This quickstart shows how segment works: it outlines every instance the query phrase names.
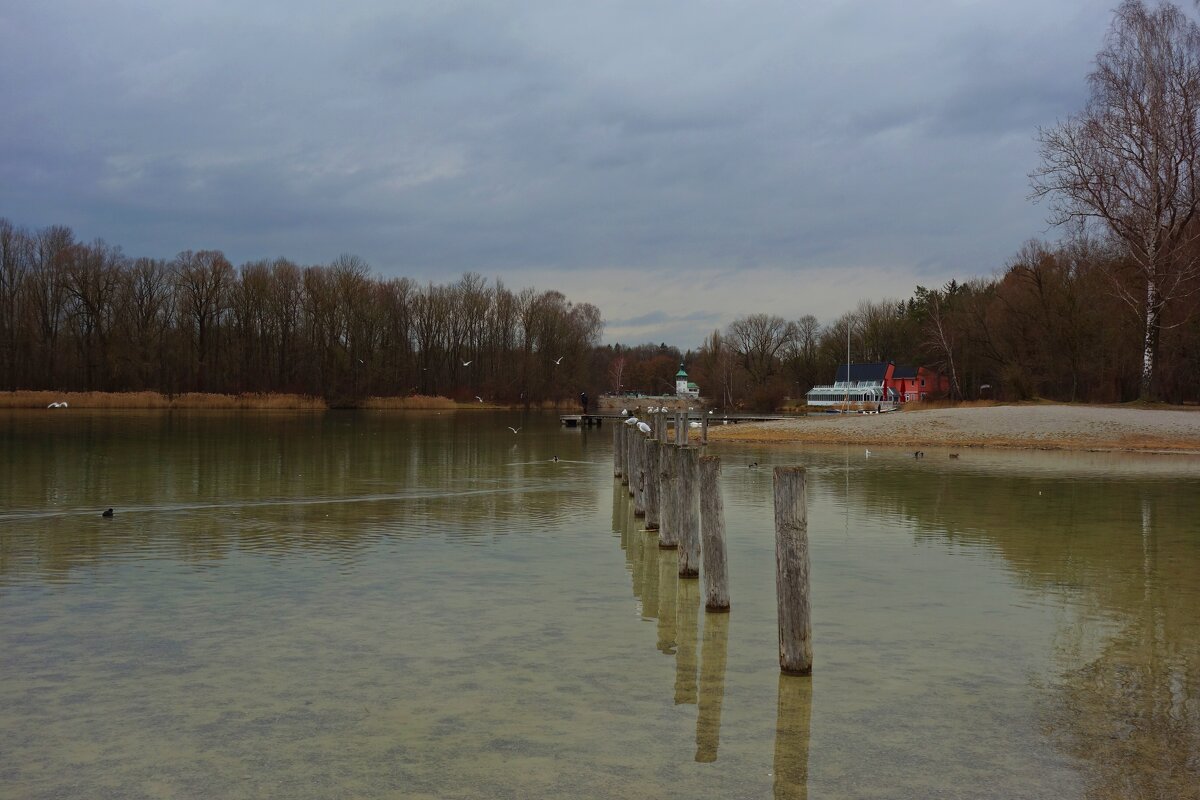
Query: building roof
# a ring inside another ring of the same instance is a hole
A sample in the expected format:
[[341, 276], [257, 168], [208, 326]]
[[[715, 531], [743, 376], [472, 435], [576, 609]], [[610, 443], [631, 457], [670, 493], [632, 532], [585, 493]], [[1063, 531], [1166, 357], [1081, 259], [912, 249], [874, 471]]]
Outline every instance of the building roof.
[[849, 378], [847, 378], [847, 365], [843, 364], [838, 367], [835, 382], [858, 381], [880, 382], [885, 379], [891, 362], [875, 363], [851, 364], [849, 368]]
[[893, 374], [893, 378], [898, 379], [903, 379], [916, 378], [918, 374], [918, 367], [912, 366], [908, 366], [896, 365]]
[[679, 370], [674, 377], [679, 378], [687, 378], [688, 376], [684, 368], [684, 365], [681, 363]]

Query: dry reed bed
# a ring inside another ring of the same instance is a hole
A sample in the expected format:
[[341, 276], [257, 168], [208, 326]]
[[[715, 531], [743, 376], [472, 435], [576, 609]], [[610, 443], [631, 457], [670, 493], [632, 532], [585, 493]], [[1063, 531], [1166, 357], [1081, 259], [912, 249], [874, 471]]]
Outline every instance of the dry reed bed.
[[[16, 391], [0, 393], [0, 409], [45, 409], [52, 403], [66, 402], [69, 408], [90, 409], [144, 410], [149, 409], [281, 410], [325, 411], [329, 407], [322, 397], [290, 394], [240, 394], [188, 393], [170, 396], [155, 392], [80, 392]], [[372, 410], [440, 410], [503, 409], [517, 407], [491, 403], [461, 402], [442, 396], [410, 395], [411, 396], [367, 397], [357, 407]], [[530, 408], [546, 410], [556, 408], [553, 402], [531, 404]]]
[[155, 392], [78, 392], [17, 391], [13, 392], [0, 392], [0, 408], [15, 409], [47, 408], [51, 403], [67, 402], [69, 408], [94, 409], [193, 409], [324, 410], [327, 406], [322, 398], [302, 395], [282, 394], [238, 394], [187, 393], [170, 396]]

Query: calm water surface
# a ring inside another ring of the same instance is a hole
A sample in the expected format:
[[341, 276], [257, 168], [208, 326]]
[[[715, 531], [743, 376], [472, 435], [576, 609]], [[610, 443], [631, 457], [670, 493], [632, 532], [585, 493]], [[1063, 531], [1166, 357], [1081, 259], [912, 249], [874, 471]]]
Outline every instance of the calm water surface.
[[[675, 555], [640, 530], [612, 473], [610, 431], [560, 430], [556, 417], [510, 413], [112, 413], [73, 411], [0, 414], [0, 798], [429, 797], [1197, 798], [1200, 784], [1200, 461], [1186, 457], [965, 451], [958, 460], [931, 450], [923, 461], [884, 448], [763, 449], [722, 447], [733, 611], [706, 616], [697, 583], [675, 578]], [[812, 680], [778, 676], [770, 464], [808, 465], [816, 665]]]

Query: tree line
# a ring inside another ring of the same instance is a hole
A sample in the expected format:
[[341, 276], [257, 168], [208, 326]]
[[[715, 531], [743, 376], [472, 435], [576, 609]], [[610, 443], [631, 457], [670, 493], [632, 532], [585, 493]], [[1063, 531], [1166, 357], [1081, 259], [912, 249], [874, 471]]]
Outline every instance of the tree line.
[[511, 290], [471, 272], [446, 285], [374, 276], [363, 259], [344, 254], [328, 265], [302, 266], [283, 258], [248, 262], [236, 268], [217, 250], [183, 251], [173, 259], [131, 258], [105, 241], [81, 242], [63, 225], [29, 230], [0, 217], [0, 388], [115, 391], [155, 390], [170, 394], [186, 392], [281, 392], [320, 395], [336, 404], [351, 404], [368, 395], [438, 395], [509, 403], [559, 401], [589, 387], [592, 351], [598, 346], [603, 323], [598, 308], [586, 303], [571, 303], [560, 291]]
[[[1143, 397], [1145, 318], [1126, 296], [1138, 291], [1138, 269], [1115, 242], [1070, 238], [1056, 244], [1030, 240], [998, 274], [931, 288], [918, 286], [910, 298], [863, 301], [857, 308], [822, 326], [812, 315], [789, 321], [777, 315], [758, 314], [741, 317], [708, 337], [697, 352], [688, 354], [690, 372], [709, 396], [722, 405], [777, 409], [789, 398], [800, 398], [813, 385], [832, 383], [838, 366], [849, 360], [930, 366], [950, 379], [949, 400], [976, 399], [1124, 402]], [[1179, 293], [1160, 316], [1152, 396], [1171, 402], [1196, 401], [1200, 392], [1200, 301], [1195, 293]]]

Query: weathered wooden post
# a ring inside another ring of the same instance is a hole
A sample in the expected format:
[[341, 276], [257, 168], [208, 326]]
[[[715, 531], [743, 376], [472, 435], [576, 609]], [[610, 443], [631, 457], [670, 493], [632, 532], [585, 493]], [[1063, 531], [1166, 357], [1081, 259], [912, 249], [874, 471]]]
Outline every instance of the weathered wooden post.
[[636, 463], [634, 459], [636, 452], [634, 439], [637, 434], [637, 428], [631, 425], [621, 425], [625, 430], [625, 485], [629, 487], [629, 497], [634, 497], [634, 480], [637, 475], [634, 470], [636, 469]]
[[625, 425], [625, 465], [626, 475], [629, 475], [629, 497], [634, 497], [634, 487], [637, 486], [637, 428], [631, 425]]
[[660, 484], [659, 488], [660, 508], [659, 547], [673, 550], [677, 545], [678, 524], [675, 500], [676, 452], [677, 448], [669, 444], [660, 444], [659, 449], [660, 458], [659, 471]]
[[660, 442], [655, 439], [648, 439], [646, 445], [644, 471], [645, 513], [645, 530], [658, 530], [660, 525], [660, 466], [659, 462], [661, 453]]
[[783, 674], [810, 675], [812, 670], [812, 654], [806, 497], [805, 493], [806, 475], [804, 466], [775, 467], [774, 474], [774, 507], [777, 569], [776, 573], [780, 666]]
[[629, 465], [629, 437], [628, 435], [630, 426], [622, 423], [618, 426], [620, 430], [621, 452], [621, 480], [622, 484], [627, 486], [630, 478]]
[[667, 415], [665, 411], [656, 412], [655, 420], [656, 424], [654, 437], [660, 442], [666, 442], [668, 430], [667, 419]]
[[621, 472], [622, 461], [621, 454], [621, 432], [622, 426], [618, 423], [613, 425], [613, 449], [614, 477], [621, 477]]
[[709, 414], [702, 414], [701, 423], [701, 445], [707, 445], [708, 443]]
[[644, 517], [646, 513], [645, 506], [645, 466], [648, 441], [640, 431], [634, 431], [633, 440], [635, 446], [634, 487], [634, 499], [633, 504], [635, 517]]
[[728, 612], [730, 608], [727, 571], [723, 502], [719, 480], [721, 463], [719, 456], [705, 455], [699, 458], [700, 516], [704, 581], [705, 610], [715, 612]]
[[701, 550], [699, 506], [698, 449], [685, 446], [678, 449], [679, 465], [677, 483], [677, 498], [679, 519], [677, 540], [679, 545], [679, 577], [684, 578], [698, 578], [700, 570]]
[[688, 415], [686, 411], [677, 412], [676, 419], [676, 433], [675, 444], [678, 446], [686, 446], [688, 439]]

